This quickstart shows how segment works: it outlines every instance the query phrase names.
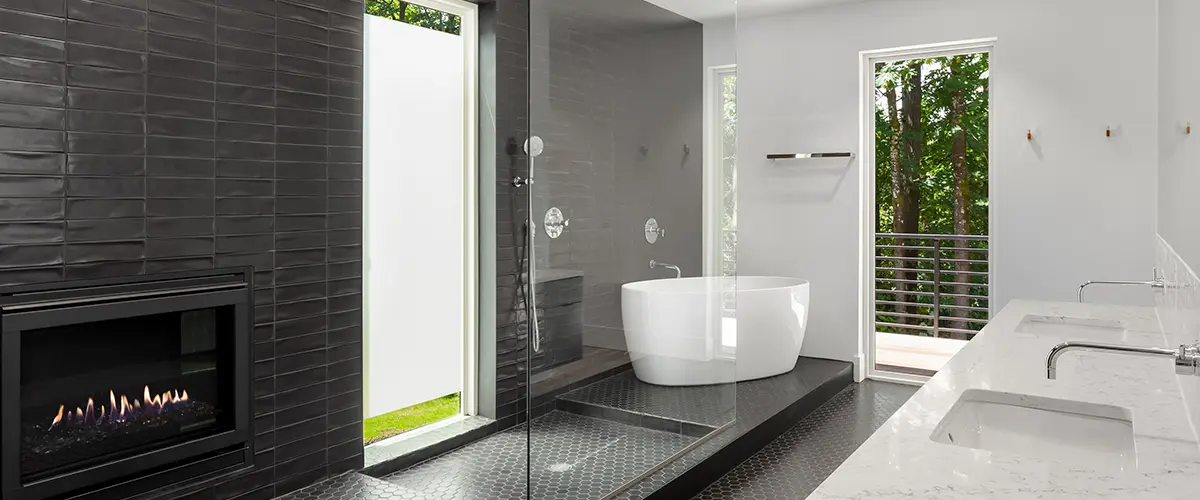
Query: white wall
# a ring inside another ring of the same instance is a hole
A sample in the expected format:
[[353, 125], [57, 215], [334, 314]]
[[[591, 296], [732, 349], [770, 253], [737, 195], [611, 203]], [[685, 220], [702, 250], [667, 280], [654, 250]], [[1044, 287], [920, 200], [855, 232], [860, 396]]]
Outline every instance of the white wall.
[[461, 37], [366, 15], [366, 236], [366, 265], [365, 418], [379, 415], [461, 390], [463, 373], [464, 263], [467, 255], [464, 246], [464, 49]]
[[[1200, 97], [1196, 94], [1200, 85], [1200, 40], [1196, 35], [1195, 28], [1200, 21], [1200, 2], [1193, 0], [1160, 0], [1161, 18], [1160, 30], [1159, 79], [1160, 104], [1159, 125], [1160, 174], [1159, 181], [1158, 232], [1193, 269], [1200, 269], [1200, 163]], [[1185, 130], [1189, 121], [1192, 125], [1192, 132], [1189, 136]]]
[[[767, 153], [857, 150], [859, 142], [859, 51], [990, 37], [999, 38], [993, 56], [992, 172], [994, 297], [998, 309], [1014, 297], [1073, 301], [1077, 285], [1089, 279], [1148, 279], [1154, 262], [1153, 245], [1157, 174], [1155, 74], [1156, 14], [1153, 2], [1108, 0], [891, 0], [841, 5], [737, 21], [740, 125], [739, 274], [798, 276], [812, 281], [812, 312], [803, 355], [848, 360], [858, 355], [860, 164], [799, 162], [773, 164], [763, 159]], [[1149, 304], [1149, 291], [1095, 291], [1093, 299]], [[1026, 142], [1026, 130], [1034, 129], [1035, 143]], [[1103, 134], [1109, 124], [1115, 131], [1111, 140]]]

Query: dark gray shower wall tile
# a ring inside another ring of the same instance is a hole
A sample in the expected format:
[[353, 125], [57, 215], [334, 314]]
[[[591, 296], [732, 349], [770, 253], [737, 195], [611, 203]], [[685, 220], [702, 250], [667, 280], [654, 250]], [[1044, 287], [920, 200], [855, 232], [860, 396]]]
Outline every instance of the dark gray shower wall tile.
[[276, 252], [276, 264], [281, 267], [305, 266], [317, 264], [322, 264], [327, 262], [327, 249], [323, 248], [317, 249], [291, 250]]
[[149, 54], [147, 66], [149, 73], [153, 74], [173, 76], [212, 82], [215, 78], [215, 63], [206, 61], [199, 61], [160, 54]]
[[328, 232], [328, 239], [329, 245], [341, 245], [360, 244], [364, 241], [362, 229], [351, 229], [349, 230], [337, 230]]
[[215, 7], [211, 1], [205, 2], [190, 0], [149, 0], [148, 7], [151, 11], [166, 13], [181, 17], [212, 23], [216, 18], [216, 11]]
[[155, 33], [148, 33], [146, 38], [150, 52], [204, 61], [215, 61], [216, 48], [211, 41], [200, 41], [163, 35]]
[[331, 46], [336, 47], [346, 48], [359, 50], [363, 50], [363, 39], [359, 33], [339, 30], [333, 30], [329, 32], [329, 42]]
[[96, 262], [66, 265], [65, 276], [67, 280], [77, 280], [107, 278], [114, 277], [138, 275], [145, 273], [145, 261], [139, 260], [135, 261], [113, 262]]
[[362, 260], [363, 256], [363, 249], [361, 245], [349, 245], [332, 247], [328, 248], [329, 253], [328, 258], [329, 262], [341, 262]]
[[148, 17], [149, 32], [162, 33], [178, 37], [189, 38], [201, 41], [210, 42], [215, 41], [215, 31], [211, 24], [183, 18], [151, 12]]
[[331, 100], [327, 95], [319, 94], [314, 94], [284, 90], [277, 90], [275, 96], [277, 105], [281, 107], [293, 108], [307, 110], [318, 110], [322, 111], [327, 109]]
[[112, 242], [78, 243], [70, 243], [66, 244], [65, 259], [68, 264], [113, 261], [130, 261], [144, 259], [146, 255], [146, 241], [114, 241]]
[[329, 20], [329, 27], [334, 29], [347, 31], [358, 34], [362, 34], [364, 21], [362, 16], [355, 17], [338, 13], [330, 13]]
[[275, 14], [275, 9], [277, 0], [217, 0], [216, 4], [220, 6], [233, 8], [248, 12], [250, 12], [272, 16]]
[[276, 109], [272, 107], [245, 105], [243, 104], [218, 102], [216, 106], [216, 113], [219, 120], [237, 121], [268, 124], [274, 124], [276, 116]]
[[146, 141], [146, 148], [147, 154], [157, 156], [171, 156], [205, 158], [213, 158], [215, 150], [214, 140], [156, 136], [147, 136]]
[[[78, 88], [70, 88], [66, 95], [66, 100], [70, 108], [76, 109], [108, 111], [131, 113], [140, 113], [146, 110], [146, 97], [142, 94]], [[4, 85], [0, 81], [0, 92], [4, 92]], [[62, 99], [57, 104], [62, 105]]]
[[221, 140], [217, 142], [216, 157], [224, 159], [265, 160], [277, 159], [279, 146], [275, 144], [260, 142], [250, 142]]
[[148, 113], [162, 115], [185, 117], [210, 120], [214, 118], [215, 112], [214, 103], [210, 100], [199, 100], [153, 95], [146, 95], [146, 109]]
[[35, 198], [55, 197], [64, 195], [64, 181], [62, 177], [20, 176], [0, 175], [0, 197], [9, 198], [20, 198], [24, 197]]
[[148, 75], [146, 79], [147, 92], [158, 95], [179, 97], [195, 99], [211, 99], [215, 91], [215, 83], [195, 80], [191, 78], [181, 77], [171, 77], [160, 75]]
[[151, 177], [199, 177], [210, 178], [214, 176], [216, 162], [212, 159], [196, 158], [171, 158], [147, 157], [146, 162], [147, 175]]
[[146, 237], [144, 220], [140, 218], [121, 219], [69, 220], [66, 225], [65, 237], [67, 241], [76, 242], [114, 240], [131, 240], [140, 239]]
[[65, 59], [65, 43], [61, 41], [28, 36], [12, 33], [0, 33], [0, 54], [5, 55], [49, 61], [60, 62]]
[[275, 320], [278, 322], [306, 318], [319, 317], [322, 321], [326, 320], [324, 314], [328, 312], [326, 299], [321, 299], [313, 300], [283, 304], [276, 304], [275, 309]]
[[216, 174], [217, 177], [233, 178], [271, 178], [275, 176], [276, 163], [268, 160], [251, 160], [224, 158], [217, 161]]
[[0, 10], [0, 31], [58, 39], [63, 39], [65, 31], [65, 20], [61, 18], [11, 10]]
[[281, 215], [276, 217], [277, 231], [305, 231], [322, 230], [327, 229], [328, 223], [326, 216], [322, 215]]
[[361, 180], [363, 177], [362, 163], [330, 163], [328, 166], [328, 175], [331, 180]]
[[139, 199], [67, 199], [66, 204], [66, 217], [72, 219], [145, 217], [146, 213], [146, 201]]
[[63, 245], [0, 245], [0, 268], [30, 267], [63, 264]]
[[147, 139], [140, 135], [112, 134], [86, 133], [80, 132], [67, 132], [67, 152], [74, 154], [99, 154], [122, 155], [141, 155], [147, 152]]
[[149, 274], [173, 272], [197, 270], [215, 269], [215, 260], [211, 257], [188, 257], [186, 258], [179, 258], [148, 260], [146, 263], [146, 273]]
[[146, 121], [144, 116], [140, 114], [114, 113], [82, 110], [71, 110], [67, 115], [67, 129], [71, 131], [88, 132], [102, 132], [132, 134], [140, 134], [146, 132]]
[[147, 180], [147, 196], [162, 198], [203, 198], [210, 199], [214, 198], [215, 181], [211, 179], [160, 178], [152, 178]]
[[325, 196], [309, 196], [307, 197], [282, 197], [276, 198], [276, 213], [281, 215], [302, 214], [316, 214], [325, 213], [327, 209], [327, 202]]
[[65, 223], [60, 221], [54, 222], [0, 223], [0, 240], [7, 244], [30, 244], [59, 242], [64, 241], [64, 233]]
[[277, 269], [276, 274], [276, 280], [277, 286], [284, 286], [290, 284], [298, 283], [317, 282], [326, 280], [327, 273], [325, 265], [309, 266]]
[[[261, 215], [259, 216], [224, 216], [216, 218], [216, 234], [221, 235], [244, 234], [274, 233], [274, 217], [270, 215]], [[278, 239], [276, 244], [278, 247]]]
[[25, 104], [39, 106], [56, 106], [60, 107], [64, 105], [66, 93], [63, 87], [12, 81], [0, 81], [0, 94], [5, 102], [16, 104]]
[[65, 217], [64, 200], [56, 198], [46, 199], [35, 199], [5, 198], [0, 200], [0, 221], [37, 221], [63, 219]]
[[87, 0], [66, 0], [69, 18], [138, 30], [144, 30], [146, 26], [146, 12], [140, 10], [125, 8], [99, 2]]
[[280, 250], [322, 247], [328, 245], [328, 236], [326, 232], [322, 231], [313, 231], [309, 232], [303, 232], [281, 233], [275, 235], [275, 249]]
[[274, 34], [266, 32], [246, 30], [223, 26], [218, 26], [216, 36], [217, 43], [227, 46], [260, 50], [275, 46], [275, 38]]
[[330, 73], [330, 65], [327, 61], [295, 56], [280, 53], [277, 57], [277, 69], [284, 72], [291, 72], [324, 77]]
[[146, 88], [144, 75], [139, 72], [132, 72], [85, 66], [71, 66], [67, 68], [68, 84], [75, 87], [86, 87], [133, 92], [144, 92]]
[[215, 218], [210, 217], [195, 217], [191, 218], [147, 218], [145, 224], [146, 236], [153, 238], [214, 235]]
[[223, 102], [233, 102], [257, 106], [271, 106], [275, 104], [276, 98], [276, 93], [274, 89], [261, 87], [227, 84], [218, 84], [216, 87], [216, 100]]
[[132, 30], [86, 22], [72, 19], [67, 21], [66, 34], [66, 39], [70, 41], [92, 44], [133, 51], [146, 51], [146, 32], [139, 30]]
[[147, 215], [154, 217], [189, 217], [214, 216], [214, 207], [211, 199], [156, 199], [152, 198], [146, 200], [147, 208]]
[[245, 197], [241, 198], [217, 198], [216, 203], [216, 211], [218, 215], [270, 215], [275, 213], [275, 200], [273, 197], [269, 198], [256, 198]]
[[61, 85], [64, 81], [63, 67], [59, 64], [31, 59], [27, 59], [12, 57], [0, 57], [0, 78], [10, 80]]
[[40, 0], [0, 0], [0, 7], [34, 13], [60, 17], [65, 15], [64, 5], [60, 2]]
[[328, 164], [321, 162], [277, 162], [275, 174], [277, 179], [326, 179], [328, 176]]
[[363, 69], [358, 66], [354, 66], [332, 63], [329, 66], [329, 76], [336, 79], [343, 80], [355, 83], [361, 83], [363, 80]]
[[217, 238], [216, 253], [235, 253], [266, 252], [274, 250], [274, 239], [273, 235], [267, 234], [254, 234], [252, 235], [244, 235], [222, 236]]
[[[363, 116], [355, 114], [328, 113], [328, 126], [330, 129], [351, 130], [361, 131], [363, 127]], [[331, 81], [331, 88], [340, 87], [343, 83]]]
[[51, 130], [16, 128], [0, 127], [0, 150], [32, 152], [61, 152], [65, 150], [63, 132]]
[[276, 73], [272, 71], [222, 64], [218, 64], [216, 71], [216, 80], [218, 83], [270, 88], [274, 87]]
[[288, 19], [282, 18], [278, 20], [277, 30], [278, 35], [285, 37], [306, 40], [321, 44], [325, 44], [329, 42], [330, 36], [330, 32], [328, 28], [307, 23], [295, 21]]
[[147, 134], [178, 137], [199, 138], [213, 138], [216, 122], [209, 120], [194, 119], [178, 117], [149, 115], [145, 120], [145, 130]]
[[[276, 29], [276, 19], [268, 15], [262, 15], [234, 8], [219, 6], [217, 10], [217, 26], [223, 26], [260, 33], [274, 33]], [[274, 0], [249, 0], [245, 2], [234, 2], [233, 7], [244, 7], [254, 1], [259, 1], [263, 3], [269, 3], [273, 8]]]
[[254, 68], [262, 68], [275, 67], [276, 59], [276, 53], [220, 45], [217, 49], [217, 61], [223, 63], [246, 66]]
[[220, 178], [216, 180], [216, 195], [220, 197], [270, 197], [275, 195], [275, 181], [271, 179], [230, 179]]
[[281, 1], [276, 4], [276, 14], [279, 18], [300, 21], [319, 26], [328, 24], [328, 13], [325, 11], [306, 6]]
[[146, 244], [146, 258], [163, 258], [214, 255], [214, 237], [192, 237], [190, 238], [147, 239]]
[[315, 197], [324, 198], [328, 192], [328, 181], [322, 180], [280, 179], [276, 181], [276, 196], [292, 196]]
[[344, 65], [357, 66], [363, 65], [364, 55], [362, 50], [333, 46], [329, 48], [328, 58], [331, 62]]
[[145, 71], [147, 58], [144, 53], [128, 51], [75, 43], [68, 43], [67, 60], [69, 64], [102, 67], [112, 69], [134, 72]]

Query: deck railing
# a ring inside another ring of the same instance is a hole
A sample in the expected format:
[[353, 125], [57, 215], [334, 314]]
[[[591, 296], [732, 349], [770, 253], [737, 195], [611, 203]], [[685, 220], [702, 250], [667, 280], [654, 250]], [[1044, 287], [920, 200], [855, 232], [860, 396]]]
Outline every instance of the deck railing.
[[876, 332], [968, 340], [981, 330], [988, 319], [989, 301], [988, 236], [877, 233], [876, 238], [875, 267]]

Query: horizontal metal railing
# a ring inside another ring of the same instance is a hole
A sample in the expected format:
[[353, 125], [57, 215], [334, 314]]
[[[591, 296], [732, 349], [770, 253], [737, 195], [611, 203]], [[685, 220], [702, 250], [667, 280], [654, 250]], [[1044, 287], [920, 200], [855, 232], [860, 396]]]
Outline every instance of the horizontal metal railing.
[[877, 233], [875, 259], [875, 323], [877, 332], [906, 334], [968, 340], [978, 333], [988, 319], [990, 292], [989, 275], [989, 240], [987, 236]]

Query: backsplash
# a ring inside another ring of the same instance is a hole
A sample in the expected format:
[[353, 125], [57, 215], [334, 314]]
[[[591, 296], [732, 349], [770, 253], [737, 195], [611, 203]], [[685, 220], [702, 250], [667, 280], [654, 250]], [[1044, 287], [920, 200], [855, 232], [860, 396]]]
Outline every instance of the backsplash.
[[[1169, 346], [1194, 343], [1200, 341], [1200, 279], [1193, 268], [1178, 255], [1167, 241], [1158, 236], [1156, 248], [1156, 265], [1161, 270], [1164, 279], [1169, 285], [1156, 299], [1156, 309]], [[1200, 377], [1181, 376], [1180, 380], [1194, 429], [1200, 433]]]

